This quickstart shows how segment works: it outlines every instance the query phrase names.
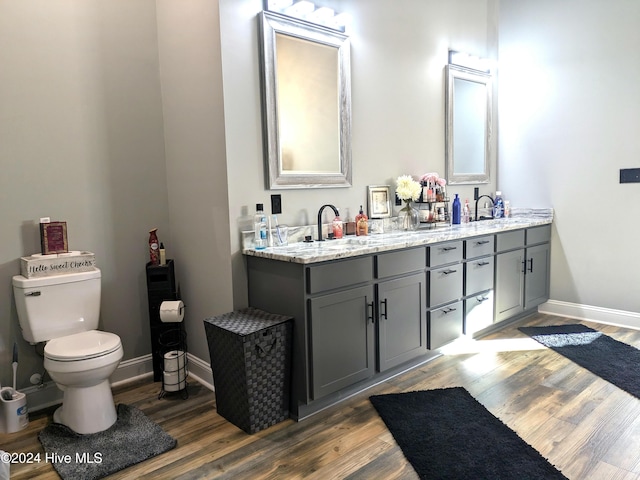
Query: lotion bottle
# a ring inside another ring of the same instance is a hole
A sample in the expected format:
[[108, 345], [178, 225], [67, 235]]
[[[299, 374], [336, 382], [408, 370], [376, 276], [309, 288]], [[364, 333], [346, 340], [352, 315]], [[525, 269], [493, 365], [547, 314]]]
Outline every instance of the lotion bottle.
[[462, 213], [462, 222], [465, 223], [469, 223], [470, 221], [470, 209], [468, 201], [466, 198]]

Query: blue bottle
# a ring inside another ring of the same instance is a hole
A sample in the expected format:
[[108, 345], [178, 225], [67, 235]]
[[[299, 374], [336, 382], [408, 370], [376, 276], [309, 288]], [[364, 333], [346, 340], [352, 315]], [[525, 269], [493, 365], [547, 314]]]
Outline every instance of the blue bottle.
[[496, 191], [496, 197], [494, 203], [494, 218], [503, 218], [504, 216], [504, 202], [500, 191]]
[[461, 205], [460, 200], [457, 193], [456, 195], [455, 193], [455, 197], [453, 201], [452, 208], [452, 223], [455, 224], [460, 224], [461, 216]]

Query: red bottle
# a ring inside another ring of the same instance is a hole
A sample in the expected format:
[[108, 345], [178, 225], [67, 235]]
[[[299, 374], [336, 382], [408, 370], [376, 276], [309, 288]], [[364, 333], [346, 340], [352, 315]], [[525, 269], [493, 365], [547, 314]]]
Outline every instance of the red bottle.
[[150, 264], [154, 265], [159, 265], [159, 244], [157, 234], [156, 235], [157, 228], [153, 228], [155, 229], [150, 230], [149, 243]]

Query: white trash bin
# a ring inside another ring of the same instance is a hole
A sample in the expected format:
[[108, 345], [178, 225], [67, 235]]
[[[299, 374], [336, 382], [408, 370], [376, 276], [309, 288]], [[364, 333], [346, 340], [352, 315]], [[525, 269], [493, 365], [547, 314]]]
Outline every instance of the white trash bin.
[[28, 411], [26, 395], [9, 387], [5, 387], [0, 390], [0, 432], [5, 433], [13, 433], [21, 430], [27, 427], [28, 423]]

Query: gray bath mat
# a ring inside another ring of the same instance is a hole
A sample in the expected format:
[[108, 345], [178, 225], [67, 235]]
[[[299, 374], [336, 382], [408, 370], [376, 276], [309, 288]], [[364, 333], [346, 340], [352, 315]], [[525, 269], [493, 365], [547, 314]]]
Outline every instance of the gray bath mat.
[[91, 480], [99, 479], [158, 455], [174, 448], [178, 442], [135, 407], [121, 404], [117, 406], [117, 421], [107, 430], [93, 434], [78, 434], [62, 424], [53, 423], [44, 428], [38, 435], [47, 457], [63, 480]]

